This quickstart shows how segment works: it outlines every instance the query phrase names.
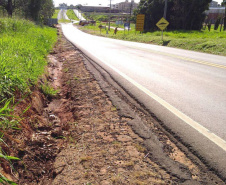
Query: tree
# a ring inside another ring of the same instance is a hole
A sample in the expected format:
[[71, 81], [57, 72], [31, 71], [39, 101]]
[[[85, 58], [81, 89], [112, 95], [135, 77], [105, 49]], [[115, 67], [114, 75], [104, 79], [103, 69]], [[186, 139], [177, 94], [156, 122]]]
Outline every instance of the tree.
[[13, 13], [13, 11], [15, 7], [14, 5], [16, 1], [14, 0], [14, 3], [13, 0], [0, 0], [0, 6], [4, 7], [6, 10], [8, 14], [8, 16], [12, 17]]
[[[180, 29], [189, 30], [193, 29], [195, 30], [199, 30], [202, 28], [202, 24], [205, 18], [205, 14], [204, 11], [208, 9], [210, 1], [212, 0], [168, 0], [167, 14], [166, 19], [170, 22], [169, 29]], [[156, 24], [160, 19], [163, 15], [164, 11], [165, 0], [141, 0], [136, 13], [140, 13], [145, 14], [145, 30], [151, 30], [156, 29]]]
[[28, 4], [27, 4], [25, 12], [26, 12], [26, 17], [30, 17], [33, 20], [37, 22], [40, 22], [45, 23], [47, 19], [51, 18], [54, 12], [54, 5], [52, 0], [28, 0]]
[[22, 11], [26, 18], [30, 18], [35, 21], [43, 21], [49, 18], [53, 15], [54, 11], [54, 5], [52, 0], [0, 0], [0, 6], [4, 7], [10, 17], [12, 17], [14, 11], [18, 9]]

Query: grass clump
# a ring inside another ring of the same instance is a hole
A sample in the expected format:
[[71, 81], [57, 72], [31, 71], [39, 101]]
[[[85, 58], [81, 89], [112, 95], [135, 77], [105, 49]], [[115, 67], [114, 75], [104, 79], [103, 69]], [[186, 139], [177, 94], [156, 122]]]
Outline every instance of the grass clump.
[[59, 91], [54, 89], [54, 88], [50, 86], [46, 81], [45, 83], [41, 85], [41, 89], [43, 93], [46, 97], [52, 98], [56, 96]]

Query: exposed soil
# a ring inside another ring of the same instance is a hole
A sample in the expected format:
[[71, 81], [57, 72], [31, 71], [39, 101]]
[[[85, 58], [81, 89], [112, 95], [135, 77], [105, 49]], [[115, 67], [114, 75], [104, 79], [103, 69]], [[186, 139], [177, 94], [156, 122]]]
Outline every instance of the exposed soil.
[[[83, 184], [89, 185], [93, 184], [100, 185], [123, 184], [136, 185], [145, 184], [226, 184], [210, 171], [196, 159], [194, 163], [190, 154], [185, 154], [178, 148], [158, 125], [154, 119], [147, 113], [133, 100], [125, 95], [106, 72], [100, 73], [102, 69], [92, 61], [84, 56], [81, 52], [66, 40], [60, 31], [59, 40], [54, 50], [49, 56], [48, 75], [41, 80], [40, 83], [45, 82], [47, 79], [55, 89], [60, 89], [56, 97], [46, 97], [36, 88], [31, 96], [22, 101], [17, 108], [18, 116], [29, 104], [32, 107], [22, 116], [26, 117], [21, 122], [22, 131], [10, 131], [4, 136], [6, 142], [11, 148], [4, 147], [8, 155], [18, 156], [22, 160], [13, 164], [15, 170], [11, 172], [8, 163], [2, 162], [0, 171], [9, 178], [21, 184], [33, 185], [37, 184], [44, 185], [52, 184], [57, 185], [76, 185]], [[10, 135], [14, 135], [13, 139]]]

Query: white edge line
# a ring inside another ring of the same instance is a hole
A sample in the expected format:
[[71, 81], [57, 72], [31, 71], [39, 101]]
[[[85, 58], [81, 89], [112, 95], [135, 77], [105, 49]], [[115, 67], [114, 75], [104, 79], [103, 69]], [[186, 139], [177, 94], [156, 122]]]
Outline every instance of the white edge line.
[[[206, 128], [201, 125], [200, 124], [189, 117], [174, 107], [161, 98], [154, 94], [131, 78], [117, 69], [111, 65], [107, 63], [104, 62], [104, 63], [116, 72], [127, 80], [150, 97], [159, 103], [175, 115], [183, 121], [192, 127], [207, 138], [211, 141], [217, 145], [225, 151], [226, 151], [226, 141], [221, 138], [210, 131]], [[80, 48], [82, 48], [81, 45]]]
[[210, 131], [206, 128], [201, 125], [200, 124], [189, 117], [174, 107], [161, 98], [154, 94], [131, 78], [126, 75], [111, 65], [106, 63], [105, 64], [107, 65], [112, 69], [119, 74], [146, 94], [153, 99], [159, 103], [175, 115], [189, 125], [199, 132], [207, 138], [213, 142], [225, 151], [226, 151], [226, 141], [221, 138]]

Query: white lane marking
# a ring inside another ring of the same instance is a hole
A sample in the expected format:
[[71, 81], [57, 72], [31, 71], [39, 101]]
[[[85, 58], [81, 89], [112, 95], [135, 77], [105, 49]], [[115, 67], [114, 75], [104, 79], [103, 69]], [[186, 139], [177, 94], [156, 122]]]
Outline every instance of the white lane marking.
[[206, 137], [217, 145], [225, 151], [226, 151], [226, 141], [221, 138], [210, 131], [206, 128], [201, 125], [200, 124], [189, 117], [174, 107], [161, 98], [154, 94], [131, 78], [114, 67], [112, 65], [105, 63], [107, 65], [112, 69], [119, 74], [146, 94], [153, 99], [159, 103], [175, 115], [189, 125]]
[[[171, 105], [164, 100], [159, 97], [138, 83], [134, 80], [111, 65], [107, 63], [104, 62], [104, 63], [116, 72], [127, 80], [150, 97], [159, 103], [175, 115], [189, 125], [199, 132], [203, 135], [221, 148], [225, 151], [226, 151], [226, 141], [221, 138], [210, 131], [206, 128], [201, 125], [197, 122], [193, 120], [189, 117]], [[83, 50], [83, 47], [80, 46], [82, 50]], [[70, 41], [69, 37], [68, 38]]]

